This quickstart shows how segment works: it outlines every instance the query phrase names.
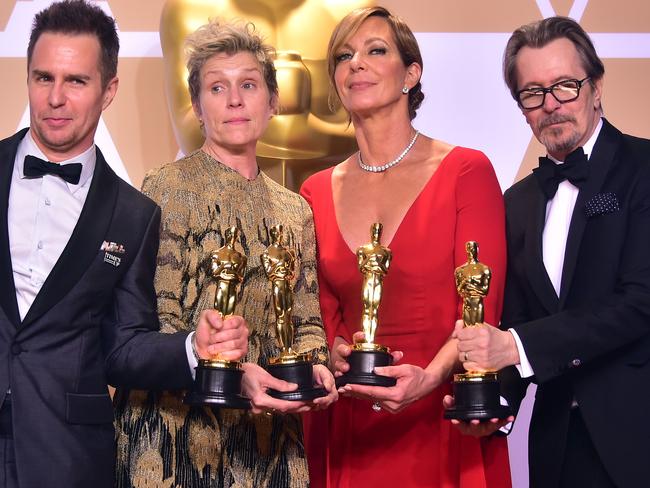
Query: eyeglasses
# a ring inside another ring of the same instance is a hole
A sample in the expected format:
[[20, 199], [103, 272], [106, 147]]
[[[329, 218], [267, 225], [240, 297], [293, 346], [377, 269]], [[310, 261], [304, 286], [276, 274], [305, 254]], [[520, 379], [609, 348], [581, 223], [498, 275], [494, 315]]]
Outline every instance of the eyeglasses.
[[588, 76], [581, 80], [573, 79], [563, 80], [553, 84], [546, 88], [542, 87], [529, 88], [516, 92], [516, 98], [520, 106], [525, 109], [533, 109], [541, 107], [544, 103], [546, 94], [549, 93], [561, 104], [576, 100], [579, 96], [580, 90], [583, 85], [590, 77]]

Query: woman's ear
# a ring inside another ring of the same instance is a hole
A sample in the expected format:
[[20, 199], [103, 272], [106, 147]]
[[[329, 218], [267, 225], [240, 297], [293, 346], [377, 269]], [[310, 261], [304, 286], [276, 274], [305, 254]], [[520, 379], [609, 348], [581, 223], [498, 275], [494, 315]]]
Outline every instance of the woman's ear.
[[420, 80], [422, 73], [422, 69], [419, 64], [414, 62], [406, 68], [406, 73], [404, 85], [408, 87], [409, 90], [413, 88]]

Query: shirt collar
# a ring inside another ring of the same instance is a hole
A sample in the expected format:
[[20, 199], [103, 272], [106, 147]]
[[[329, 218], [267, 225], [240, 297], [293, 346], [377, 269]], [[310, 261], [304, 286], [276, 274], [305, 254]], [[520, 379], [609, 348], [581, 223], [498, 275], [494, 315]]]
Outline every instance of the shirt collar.
[[[594, 131], [591, 136], [587, 141], [582, 147], [584, 152], [587, 159], [589, 158], [603, 125], [603, 121], [601, 116], [598, 122], [597, 126], [596, 126]], [[557, 164], [562, 164], [563, 162], [558, 160], [548, 154], [547, 157], [553, 161]]]
[[[88, 183], [94, 172], [96, 161], [96, 147], [94, 144], [85, 151], [78, 155], [58, 163], [59, 164], [80, 163], [82, 166], [79, 183], [75, 185], [70, 183], [65, 182], [70, 192], [73, 194]], [[24, 178], [24, 174], [23, 169], [25, 156], [32, 155], [47, 161], [48, 159], [36, 144], [32, 136], [31, 130], [29, 130], [26, 135], [19, 144], [17, 152], [16, 169], [20, 178]]]

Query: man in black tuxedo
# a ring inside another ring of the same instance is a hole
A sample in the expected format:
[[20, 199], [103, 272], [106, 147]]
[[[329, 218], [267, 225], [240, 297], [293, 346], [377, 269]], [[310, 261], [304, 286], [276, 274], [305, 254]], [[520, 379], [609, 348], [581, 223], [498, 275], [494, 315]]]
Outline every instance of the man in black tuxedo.
[[115, 450], [112, 406], [107, 384], [130, 388], [181, 389], [191, 387], [194, 353], [204, 358], [219, 352], [227, 359], [237, 359], [246, 352], [247, 331], [242, 318], [222, 322], [214, 311], [204, 311], [193, 334], [159, 334], [153, 282], [157, 253], [160, 211], [155, 204], [116, 176], [92, 141], [102, 112], [111, 102], [119, 85], [116, 74], [119, 43], [114, 22], [98, 8], [79, 0], [67, 0], [53, 5], [36, 16], [28, 48], [28, 88], [30, 107], [30, 126], [0, 143], [0, 487], [40, 488], [47, 487], [113, 487]]
[[[536, 138], [546, 147], [548, 157], [540, 158], [540, 167], [506, 192], [508, 272], [501, 330], [486, 326], [456, 330], [460, 358], [466, 369], [503, 370], [502, 379], [506, 399], [517, 409], [530, 380], [538, 385], [529, 435], [529, 460], [531, 487], [605, 487], [636, 488], [650, 485], [649, 441], [650, 426], [646, 421], [650, 405], [650, 212], [650, 141], [623, 134], [602, 117], [603, 66], [586, 32], [572, 19], [556, 17], [518, 28], [509, 40], [504, 57], [504, 77]], [[499, 423], [464, 427], [486, 433]]]

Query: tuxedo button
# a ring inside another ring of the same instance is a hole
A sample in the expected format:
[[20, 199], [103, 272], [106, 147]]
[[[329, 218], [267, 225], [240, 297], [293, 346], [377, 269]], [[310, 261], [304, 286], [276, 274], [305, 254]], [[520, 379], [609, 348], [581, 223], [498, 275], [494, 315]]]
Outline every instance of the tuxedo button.
[[18, 355], [22, 353], [23, 351], [23, 350], [19, 343], [13, 343], [11, 347], [11, 351], [13, 355]]
[[579, 359], [575, 359], [571, 361], [571, 366], [573, 367], [577, 367], [581, 365], [581, 360]]

